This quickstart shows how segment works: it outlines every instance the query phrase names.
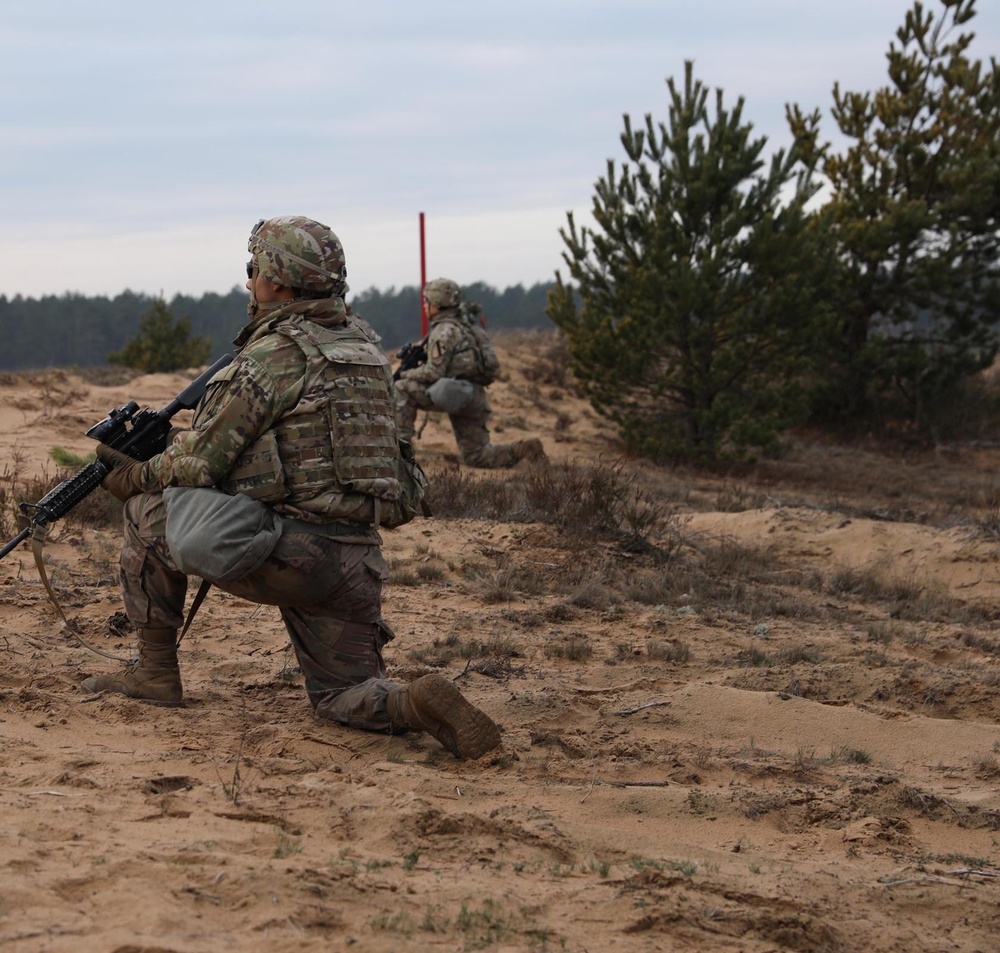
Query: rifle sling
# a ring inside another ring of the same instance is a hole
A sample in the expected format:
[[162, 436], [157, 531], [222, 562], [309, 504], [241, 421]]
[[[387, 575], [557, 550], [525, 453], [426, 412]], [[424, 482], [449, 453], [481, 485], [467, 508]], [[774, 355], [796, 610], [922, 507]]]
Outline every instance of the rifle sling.
[[74, 624], [70, 622], [57, 598], [48, 578], [44, 565], [42, 554], [46, 533], [46, 528], [44, 524], [35, 524], [32, 535], [32, 550], [36, 566], [41, 580], [52, 603], [58, 612], [67, 630], [83, 647], [103, 657], [128, 664], [133, 660], [121, 656], [106, 652], [87, 642], [78, 632]]
[[[41, 580], [52, 603], [59, 614], [66, 628], [83, 647], [103, 657], [128, 664], [135, 660], [110, 653], [90, 644], [76, 631], [76, 627], [66, 615], [52, 587], [45, 569], [42, 553], [47, 528], [42, 524], [35, 524], [32, 536], [32, 550], [36, 566]], [[210, 582], [203, 580], [188, 612], [185, 622], [178, 638], [178, 645], [187, 632], [195, 616], [211, 586]]]
[[196, 614], [208, 592], [211, 587], [212, 583], [203, 579], [189, 609], [182, 629], [178, 637], [177, 642], [178, 646], [187, 632]]

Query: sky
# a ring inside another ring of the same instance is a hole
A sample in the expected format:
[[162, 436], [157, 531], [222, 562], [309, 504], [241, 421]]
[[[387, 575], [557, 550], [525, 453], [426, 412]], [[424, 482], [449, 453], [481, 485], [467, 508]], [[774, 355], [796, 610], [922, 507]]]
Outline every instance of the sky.
[[[363, 0], [175, 0], [168, 4], [126, 0], [0, 0], [0, 295], [115, 295], [125, 290], [154, 295], [225, 293], [245, 281], [246, 240], [257, 219], [290, 214], [306, 215], [331, 226], [343, 242], [352, 292], [420, 284], [421, 274], [420, 216], [424, 216], [425, 275], [505, 287], [553, 280], [562, 263], [567, 212], [586, 225], [596, 184], [611, 159], [622, 161], [623, 115], [667, 120], [667, 77], [682, 81], [686, 59], [705, 86], [722, 89], [727, 107], [744, 97], [744, 116], [773, 151], [789, 146], [785, 104], [822, 109], [824, 138], [837, 141], [830, 110], [835, 80], [846, 90], [872, 91], [886, 82], [885, 54], [912, 0]], [[978, 0], [972, 55], [985, 61], [1000, 54], [1000, 1]]]

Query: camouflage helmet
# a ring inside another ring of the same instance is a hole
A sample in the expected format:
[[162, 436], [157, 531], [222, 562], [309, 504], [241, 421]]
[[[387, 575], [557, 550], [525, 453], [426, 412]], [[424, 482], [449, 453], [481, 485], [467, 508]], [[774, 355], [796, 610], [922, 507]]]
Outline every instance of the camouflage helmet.
[[253, 228], [248, 243], [248, 249], [253, 256], [260, 274], [279, 285], [309, 294], [325, 294], [342, 297], [347, 291], [346, 281], [347, 273], [343, 247], [338, 237], [327, 225], [302, 216], [285, 216], [262, 220]]
[[461, 301], [461, 292], [457, 283], [449, 279], [443, 278], [438, 278], [427, 283], [424, 288], [423, 295], [428, 304], [443, 309], [458, 307]]

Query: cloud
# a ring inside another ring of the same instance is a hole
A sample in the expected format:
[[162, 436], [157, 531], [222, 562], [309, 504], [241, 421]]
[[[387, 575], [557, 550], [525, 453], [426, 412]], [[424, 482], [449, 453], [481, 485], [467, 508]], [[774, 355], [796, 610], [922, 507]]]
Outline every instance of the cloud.
[[[776, 147], [786, 145], [785, 102], [829, 111], [832, 82], [864, 90], [884, 81], [884, 52], [910, 3], [906, 0], [848, 0], [824, 6], [795, 0], [704, 0], [697, 4], [652, 0], [510, 0], [503, 4], [432, 0], [416, 5], [380, 0], [326, 4], [288, 0], [279, 8], [259, 0], [176, 0], [170, 8], [113, 0], [36, 0], [7, 10], [0, 40], [0, 212], [7, 226], [0, 293], [163, 291], [227, 291], [239, 277], [247, 228], [260, 216], [293, 212], [313, 215], [349, 232], [356, 287], [415, 282], [417, 215], [426, 211], [440, 272], [497, 284], [546, 280], [560, 264], [558, 231], [569, 208], [584, 217], [608, 158], [621, 159], [622, 113], [667, 119], [666, 76], [682, 77], [685, 59], [694, 59], [696, 77], [725, 90], [727, 106], [745, 96], [744, 117]], [[990, 4], [974, 21], [981, 51], [998, 48], [1000, 4]]]

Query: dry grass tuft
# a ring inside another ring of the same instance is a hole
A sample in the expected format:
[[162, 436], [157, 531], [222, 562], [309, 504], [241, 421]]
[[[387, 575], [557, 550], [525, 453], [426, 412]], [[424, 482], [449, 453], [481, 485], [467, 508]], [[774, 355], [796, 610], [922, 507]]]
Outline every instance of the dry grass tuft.
[[[78, 470], [59, 469], [51, 478], [46, 472], [36, 476], [26, 474], [26, 459], [16, 448], [0, 474], [0, 533], [5, 539], [14, 537], [26, 524], [26, 517], [21, 513], [20, 503], [25, 502], [31, 504], [39, 502], [62, 482], [73, 478]], [[108, 528], [120, 526], [122, 519], [122, 504], [109, 494], [98, 488], [85, 497], [68, 513], [60, 519], [68, 525], [95, 528]]]
[[652, 640], [646, 643], [646, 655], [652, 660], [661, 661], [673, 664], [685, 664], [689, 662], [691, 657], [691, 651], [690, 646], [682, 642], [674, 640], [666, 641]]
[[555, 526], [573, 544], [598, 539], [611, 540], [627, 549], [642, 552], [656, 552], [666, 559], [682, 547], [684, 535], [673, 504], [658, 497], [641, 486], [638, 474], [627, 472], [624, 461], [613, 464], [583, 465], [564, 463], [496, 474], [475, 475], [453, 466], [429, 470], [430, 487], [429, 502], [434, 512], [442, 517], [545, 523]]
[[573, 661], [587, 661], [593, 656], [594, 650], [587, 636], [583, 634], [576, 633], [552, 642], [548, 642], [544, 648], [544, 655], [548, 658], [558, 658]]
[[533, 357], [524, 367], [522, 373], [526, 379], [538, 384], [557, 388], [561, 390], [569, 389], [569, 380], [570, 354], [566, 340], [562, 333], [548, 339], [548, 343], [532, 350]]

